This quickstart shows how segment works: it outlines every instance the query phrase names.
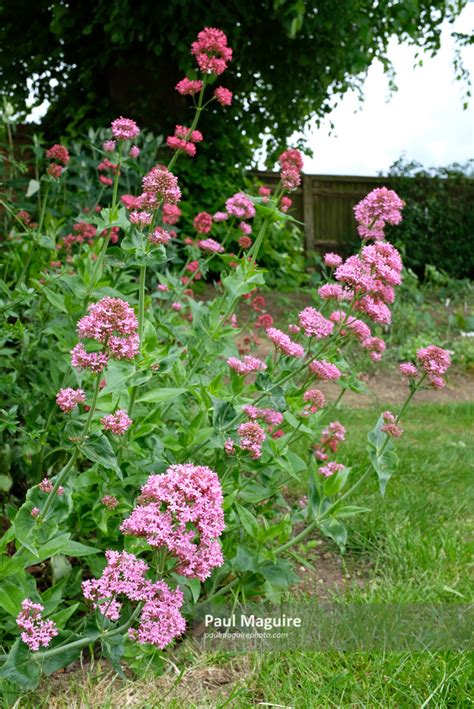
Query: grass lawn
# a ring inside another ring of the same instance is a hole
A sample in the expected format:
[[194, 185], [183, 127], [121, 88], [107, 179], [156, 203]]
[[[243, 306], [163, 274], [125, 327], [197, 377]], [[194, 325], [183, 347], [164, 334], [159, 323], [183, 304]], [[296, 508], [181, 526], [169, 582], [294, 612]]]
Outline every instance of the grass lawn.
[[[474, 690], [472, 686], [472, 654], [452, 652], [284, 652], [233, 656], [223, 654], [201, 655], [190, 641], [186, 641], [171, 654], [164, 677], [154, 679], [150, 669], [134, 682], [123, 682], [107, 667], [95, 667], [90, 673], [77, 669], [61, 677], [45, 679], [39, 692], [24, 697], [18, 707], [118, 707], [234, 707], [271, 706], [303, 708], [326, 707], [469, 707], [474, 705]], [[390, 481], [385, 498], [380, 498], [375, 481], [358, 490], [352, 503], [372, 508], [372, 513], [350, 520], [347, 562], [365, 569], [363, 581], [347, 585], [345, 593], [348, 600], [399, 603], [468, 603], [471, 599], [472, 550], [468, 545], [473, 500], [471, 478], [474, 466], [474, 404], [414, 404], [404, 420], [405, 434], [397, 446], [400, 459], [399, 474]], [[338, 418], [349, 430], [340, 458], [355, 469], [365, 463], [365, 432], [374, 425], [377, 414], [373, 409], [341, 408]], [[305, 543], [298, 548], [298, 555], [305, 557], [315, 545]]]

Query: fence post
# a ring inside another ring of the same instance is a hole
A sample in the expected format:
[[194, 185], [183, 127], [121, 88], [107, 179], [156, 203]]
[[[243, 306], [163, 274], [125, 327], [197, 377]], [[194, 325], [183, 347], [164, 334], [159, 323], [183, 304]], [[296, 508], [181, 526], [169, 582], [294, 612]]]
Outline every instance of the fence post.
[[314, 216], [312, 186], [312, 175], [303, 175], [302, 193], [303, 201], [303, 214], [304, 224], [305, 246], [305, 252], [307, 255], [315, 250]]

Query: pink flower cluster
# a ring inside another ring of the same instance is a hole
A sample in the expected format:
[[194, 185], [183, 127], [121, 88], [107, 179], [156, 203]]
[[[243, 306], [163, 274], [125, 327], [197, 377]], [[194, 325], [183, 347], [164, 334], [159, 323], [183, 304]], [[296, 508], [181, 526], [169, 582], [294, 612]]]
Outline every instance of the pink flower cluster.
[[280, 351], [287, 356], [299, 358], [304, 356], [304, 348], [300, 345], [292, 340], [287, 334], [276, 328], [271, 327], [266, 330], [266, 334], [274, 344], [276, 349]]
[[135, 121], [127, 118], [120, 117], [112, 122], [111, 126], [113, 137], [117, 140], [130, 140], [134, 138], [139, 134], [140, 130], [137, 125]]
[[428, 380], [433, 387], [442, 389], [445, 385], [444, 375], [451, 364], [451, 358], [448, 351], [434, 345], [427, 346], [429, 347], [419, 349], [416, 355], [421, 367], [427, 375]]
[[79, 404], [85, 402], [85, 392], [81, 389], [76, 389], [68, 387], [69, 388], [60, 389], [56, 397], [56, 402], [62, 411], [66, 413], [70, 412]]
[[178, 180], [176, 176], [161, 165], [157, 165], [150, 170], [144, 177], [142, 181], [142, 186], [144, 191], [148, 197], [153, 196], [157, 199], [169, 204], [174, 205], [180, 201], [181, 197], [181, 192], [178, 185]]
[[218, 242], [211, 238], [206, 238], [208, 239], [198, 241], [198, 245], [202, 250], [213, 253], [224, 253], [224, 248]]
[[306, 336], [321, 339], [330, 335], [331, 335], [334, 327], [333, 323], [325, 318], [322, 314], [312, 307], [306, 307], [298, 316], [300, 324], [303, 329]]
[[270, 408], [259, 408], [252, 405], [244, 405], [242, 408], [243, 412], [252, 420], [262, 420], [266, 423], [272, 426], [276, 425], [280, 425], [283, 421], [283, 416], [281, 413]]
[[343, 259], [342, 258], [342, 257], [337, 254], [332, 252], [329, 252], [324, 255], [324, 264], [330, 268], [335, 268], [342, 264]]
[[227, 213], [240, 219], [249, 219], [255, 217], [255, 208], [251, 200], [243, 192], [239, 192], [226, 200], [226, 209]]
[[100, 420], [105, 430], [108, 430], [117, 435], [122, 435], [129, 429], [133, 422], [126, 411], [119, 408], [114, 414], [110, 414], [105, 416]]
[[303, 413], [307, 415], [311, 413], [315, 413], [321, 409], [325, 406], [325, 398], [324, 393], [317, 389], [309, 389], [304, 393], [303, 397], [303, 401], [308, 404]]
[[403, 429], [397, 422], [395, 415], [389, 411], [385, 411], [382, 415], [384, 423], [381, 427], [381, 431], [385, 432], [388, 435], [394, 437], [399, 437], [403, 434]]
[[171, 150], [180, 150], [184, 152], [190, 157], [194, 157], [196, 153], [196, 143], [203, 141], [203, 134], [198, 130], [191, 130], [185, 126], [177, 125], [175, 128], [174, 136], [168, 136], [166, 143]]
[[262, 454], [262, 445], [266, 437], [265, 431], [263, 429], [258, 423], [252, 422], [247, 422], [240, 425], [237, 430], [240, 439], [239, 444], [241, 449], [249, 451], [253, 459], [259, 459]]
[[47, 169], [47, 173], [53, 178], [57, 179], [62, 175], [63, 167], [67, 165], [70, 159], [68, 150], [63, 146], [59, 144], [56, 144], [46, 151], [46, 157], [57, 162], [51, 162]]
[[327, 460], [329, 455], [336, 452], [339, 445], [345, 438], [346, 431], [344, 426], [337, 421], [330, 423], [322, 432], [319, 444], [314, 448], [315, 455], [318, 460]]
[[89, 338], [101, 343], [106, 351], [87, 353], [81, 342], [72, 349], [72, 363], [73, 367], [87, 368], [94, 372], [101, 372], [107, 365], [109, 357], [116, 359], [131, 359], [136, 356], [139, 348], [138, 327], [138, 322], [133, 309], [123, 300], [106, 296], [95, 304], [88, 305], [88, 314], [79, 321], [77, 328], [80, 338]]
[[312, 373], [316, 375], [318, 379], [329, 381], [336, 381], [342, 376], [341, 372], [337, 366], [325, 360], [314, 360], [309, 364], [309, 368]]
[[296, 189], [301, 182], [301, 173], [303, 166], [303, 159], [301, 153], [295, 149], [288, 149], [280, 155], [278, 160], [281, 167], [281, 180], [283, 188], [288, 191], [292, 191]]
[[230, 106], [232, 103], [233, 95], [231, 91], [224, 87], [217, 87], [214, 92], [214, 96], [220, 105], [224, 107]]
[[195, 58], [199, 68], [204, 74], [211, 74], [220, 75], [226, 70], [228, 62], [232, 60], [232, 50], [227, 44], [227, 38], [224, 32], [215, 28], [205, 28], [198, 34], [197, 41], [193, 42], [191, 46], [191, 53]]
[[245, 375], [251, 372], [261, 370], [266, 370], [267, 366], [264, 362], [257, 358], [253, 357], [249, 355], [245, 355], [242, 361], [235, 357], [231, 357], [227, 360], [227, 364], [238, 373], [242, 375]]
[[162, 227], [158, 227], [150, 234], [148, 238], [151, 243], [158, 245], [167, 245], [170, 241], [172, 237], [172, 233], [168, 231]]
[[390, 190], [385, 187], [373, 189], [363, 200], [354, 207], [354, 211], [355, 217], [358, 223], [358, 231], [360, 236], [364, 239], [385, 239], [384, 229], [386, 224], [397, 225], [402, 220], [401, 211], [405, 204], [392, 189]]
[[145, 538], [152, 547], [164, 547], [178, 559], [177, 573], [204, 581], [210, 574], [213, 568], [223, 563], [222, 553], [218, 539], [224, 529], [223, 496], [218, 476], [208, 467], [187, 464], [170, 466], [164, 474], [150, 476], [147, 482], [142, 488], [139, 504], [121, 526], [121, 531], [126, 534]]
[[21, 634], [21, 640], [34, 652], [38, 651], [41, 646], [47, 647], [53, 638], [58, 635], [58, 630], [56, 624], [51, 620], [42, 620], [42, 613], [44, 607], [40, 604], [34, 603], [29, 599], [24, 599], [22, 602], [21, 610], [16, 619], [17, 626], [23, 631]]
[[399, 368], [402, 375], [408, 378], [412, 379], [418, 376], [418, 370], [416, 366], [410, 362], [406, 362], [400, 364]]
[[203, 82], [200, 80], [192, 80], [186, 77], [179, 81], [175, 88], [177, 92], [182, 95], [194, 95], [202, 90]]
[[105, 554], [108, 563], [100, 578], [84, 581], [82, 585], [84, 597], [91, 602], [106, 617], [113, 622], [119, 620], [123, 602], [119, 598], [124, 597], [133, 602], [140, 602], [144, 603], [140, 616], [138, 628], [129, 630], [129, 637], [142, 644], [149, 643], [161, 649], [185, 631], [185, 621], [180, 611], [183, 601], [183, 595], [180, 589], [173, 590], [163, 581], [152, 582], [144, 576], [150, 567], [133, 554], [108, 550]]
[[[47, 494], [52, 493], [54, 485], [52, 481], [45, 477], [39, 484], [38, 486], [41, 491]], [[62, 496], [64, 493], [64, 487], [59, 486], [56, 493], [58, 496]]]
[[205, 212], [201, 212], [196, 215], [193, 221], [193, 225], [195, 229], [198, 233], [205, 234], [209, 233], [211, 231], [213, 223], [213, 218], [210, 213]]
[[326, 477], [330, 477], [339, 472], [344, 470], [345, 466], [334, 461], [332, 461], [323, 466], [319, 467], [319, 472], [322, 476]]

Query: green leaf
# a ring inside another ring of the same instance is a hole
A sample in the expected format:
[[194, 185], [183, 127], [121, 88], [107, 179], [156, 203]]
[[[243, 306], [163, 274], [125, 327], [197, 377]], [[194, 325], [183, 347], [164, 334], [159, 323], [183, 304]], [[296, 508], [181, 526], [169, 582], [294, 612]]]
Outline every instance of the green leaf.
[[347, 540], [347, 530], [343, 523], [332, 517], [328, 517], [320, 522], [319, 526], [324, 535], [332, 539], [339, 547], [341, 551], [344, 551]]
[[233, 570], [242, 572], [249, 571], [256, 572], [259, 568], [259, 563], [257, 553], [240, 545], [239, 544], [235, 557], [229, 561]]
[[98, 463], [104, 468], [114, 470], [122, 479], [122, 474], [112, 447], [110, 442], [106, 436], [100, 433], [92, 433], [86, 441], [80, 444], [80, 449], [84, 456], [90, 460]]
[[68, 312], [67, 308], [65, 304], [65, 300], [63, 295], [56, 292], [54, 292], [45, 286], [43, 288], [43, 292], [50, 303], [55, 309], [63, 312], [67, 314]]
[[213, 427], [219, 430], [234, 419], [237, 413], [231, 402], [223, 401], [215, 397], [212, 397], [213, 405]]
[[350, 517], [367, 512], [370, 512], [370, 509], [365, 507], [355, 506], [348, 505], [337, 510], [337, 514], [338, 518], [346, 518]]
[[325, 479], [323, 486], [324, 495], [329, 496], [333, 496], [338, 494], [346, 484], [350, 470], [350, 468], [345, 467], [343, 470], [339, 471], [335, 474]]
[[246, 531], [252, 538], [256, 538], [258, 536], [260, 529], [259, 524], [255, 516], [247, 509], [242, 506], [236, 502], [235, 505], [235, 509], [236, 509], [242, 525]]
[[2, 474], [0, 474], [0, 492], [8, 492], [12, 486], [13, 482], [12, 478], [8, 475]]
[[50, 616], [53, 621], [55, 622], [59, 629], [63, 629], [71, 616], [73, 615], [80, 604], [76, 603], [55, 613]]
[[394, 450], [387, 446], [387, 447], [380, 456], [376, 451], [369, 451], [369, 458], [372, 465], [378, 476], [381, 495], [384, 496], [387, 483], [398, 467], [398, 457]]
[[187, 391], [183, 388], [161, 388], [149, 391], [141, 395], [137, 400], [139, 402], [146, 402], [155, 403], [167, 401], [177, 398], [181, 395]]
[[40, 669], [38, 664], [32, 660], [30, 651], [24, 643], [18, 638], [13, 645], [5, 663], [0, 670], [0, 678], [8, 681], [20, 687], [24, 690], [32, 690], [36, 688], [40, 679]]

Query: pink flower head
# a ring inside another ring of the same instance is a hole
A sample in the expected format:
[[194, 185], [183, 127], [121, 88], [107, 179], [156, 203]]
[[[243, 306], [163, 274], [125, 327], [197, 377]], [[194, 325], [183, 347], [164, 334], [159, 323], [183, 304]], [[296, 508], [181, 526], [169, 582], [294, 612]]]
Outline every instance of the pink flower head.
[[118, 140], [130, 140], [134, 138], [139, 134], [140, 130], [134, 120], [121, 117], [112, 122], [111, 126], [113, 137]]
[[296, 189], [301, 182], [301, 173], [303, 166], [303, 159], [301, 153], [295, 149], [288, 149], [280, 155], [278, 160], [281, 166], [281, 182], [285, 190], [291, 191]]
[[171, 235], [168, 231], [161, 227], [159, 227], [154, 230], [152, 234], [149, 235], [149, 241], [154, 244], [163, 245], [167, 245], [171, 239]]
[[51, 163], [48, 167], [47, 170], [47, 174], [51, 177], [57, 179], [61, 177], [63, 171], [63, 167], [60, 165], [55, 163]]
[[324, 255], [324, 264], [329, 267], [331, 268], [335, 268], [342, 264], [343, 259], [338, 254], [331, 252], [329, 252]]
[[314, 307], [307, 307], [298, 314], [300, 324], [303, 329], [306, 336], [313, 336], [317, 339], [321, 339], [328, 336], [332, 333], [334, 327], [333, 323], [325, 318]]
[[351, 292], [347, 290], [349, 289], [343, 288], [340, 284], [328, 283], [321, 286], [318, 290], [318, 294], [321, 299], [326, 300], [333, 299], [338, 301], [342, 301], [351, 299]]
[[399, 368], [402, 375], [408, 378], [413, 378], [417, 377], [418, 373], [418, 369], [413, 363], [409, 362], [405, 362], [400, 364]]
[[345, 440], [346, 429], [339, 421], [333, 421], [322, 431], [321, 438], [321, 445], [333, 453], [335, 453], [340, 443]]
[[173, 204], [169, 204], [165, 203], [162, 208], [162, 220], [164, 224], [172, 225], [176, 224], [179, 219], [181, 215], [181, 210], [177, 206]]
[[227, 46], [227, 37], [221, 30], [214, 28], [205, 28], [198, 34], [197, 41], [193, 42], [191, 46], [191, 52], [194, 56], [200, 69], [203, 73], [219, 75], [224, 72], [227, 67], [227, 63], [231, 61], [232, 57], [232, 49]]
[[99, 177], [99, 181], [106, 186], [112, 186], [113, 182], [112, 178], [108, 177], [104, 175], [100, 175]]
[[[53, 491], [54, 485], [52, 481], [45, 477], [39, 484], [38, 486], [41, 491], [47, 494], [51, 493]], [[59, 486], [56, 492], [57, 496], [62, 496], [64, 493], [64, 487]]]
[[271, 315], [267, 313], [262, 313], [264, 314], [259, 315], [255, 322], [255, 327], [265, 329], [272, 327], [273, 323], [273, 319]]
[[310, 404], [309, 409], [310, 413], [315, 413], [319, 410], [325, 406], [325, 398], [324, 393], [317, 389], [309, 389], [304, 393], [303, 398], [304, 402]]
[[218, 539], [224, 529], [223, 496], [218, 476], [208, 467], [186, 464], [170, 466], [164, 474], [150, 476], [147, 482], [142, 488], [139, 504], [121, 526], [121, 531], [126, 534], [145, 538], [149, 545], [156, 548], [164, 547], [178, 559], [177, 573], [203, 581], [210, 575], [213, 568], [223, 563], [222, 553]]
[[114, 152], [116, 148], [116, 141], [112, 140], [106, 140], [102, 145], [103, 149], [107, 152]]
[[222, 87], [217, 87], [214, 92], [214, 96], [220, 105], [224, 107], [232, 105], [232, 100], [233, 96], [232, 92], [226, 88]]
[[142, 183], [144, 192], [154, 194], [168, 204], [173, 205], [179, 202], [181, 198], [181, 192], [178, 185], [178, 181], [177, 177], [163, 166], [157, 165], [144, 177]]
[[258, 459], [261, 457], [262, 453], [261, 447], [266, 437], [266, 435], [262, 427], [256, 423], [250, 422], [241, 424], [238, 428], [238, 434], [240, 438], [239, 444], [242, 449], [249, 451], [253, 459]]
[[228, 220], [229, 215], [225, 212], [216, 212], [213, 216], [213, 221], [217, 223], [222, 222]]
[[264, 186], [260, 186], [258, 190], [259, 195], [265, 198], [268, 198], [271, 194], [271, 188]]
[[385, 187], [381, 187], [373, 190], [360, 202], [354, 207], [354, 211], [355, 217], [358, 223], [358, 231], [360, 236], [364, 239], [384, 239], [384, 228], [386, 223], [393, 225], [399, 224], [402, 218], [401, 211], [405, 204], [392, 189], [390, 190]]
[[68, 413], [72, 411], [78, 404], [85, 402], [85, 392], [81, 389], [75, 389], [68, 387], [70, 388], [60, 389], [56, 397], [56, 402], [62, 411]]
[[183, 309], [183, 305], [181, 303], [177, 302], [173, 302], [172, 304], [171, 302], [171, 307], [174, 311], [179, 312]]
[[107, 550], [105, 554], [107, 565], [99, 579], [86, 580], [82, 584], [83, 595], [86, 600], [92, 601], [93, 607], [99, 609], [103, 615], [113, 622], [119, 620], [122, 604], [117, 597], [124, 596], [134, 602], [141, 602], [146, 601], [154, 597], [154, 584], [144, 577], [148, 569], [148, 564], [130, 553]]
[[108, 361], [108, 357], [105, 353], [97, 352], [87, 353], [82, 343], [78, 343], [71, 352], [71, 363], [73, 367], [81, 369], [87, 369], [94, 373], [100, 373], [107, 367]]
[[249, 249], [252, 244], [252, 239], [248, 236], [242, 236], [238, 241], [240, 247], [244, 249]]
[[224, 443], [224, 450], [227, 456], [228, 455], [234, 455], [235, 453], [235, 446], [234, 441], [230, 438], [228, 438]]
[[210, 232], [212, 227], [213, 222], [213, 218], [209, 213], [205, 212], [201, 212], [194, 218], [193, 223], [195, 230], [199, 233], [206, 234]]
[[134, 159], [135, 159], [139, 156], [141, 151], [139, 147], [135, 145], [134, 145], [130, 148], [129, 152], [129, 156]]
[[185, 630], [186, 622], [180, 611], [183, 601], [183, 593], [179, 588], [172, 590], [164, 581], [156, 581], [153, 585], [154, 597], [146, 601], [141, 612], [137, 629], [131, 628], [127, 631], [130, 639], [142, 644], [150, 644], [160, 649], [164, 649], [174, 638], [181, 635]]
[[429, 347], [419, 349], [416, 356], [422, 368], [426, 374], [430, 383], [436, 388], [441, 388], [445, 386], [445, 382], [443, 376], [451, 364], [451, 358], [448, 351], [434, 345], [427, 346]]
[[209, 237], [208, 239], [198, 241], [198, 245], [202, 250], [214, 253], [223, 253], [224, 249], [219, 243]]
[[375, 362], [381, 361], [382, 355], [386, 348], [385, 342], [381, 338], [375, 337], [368, 337], [367, 339], [363, 340], [361, 344], [364, 349], [368, 350], [370, 358]]
[[328, 381], [332, 380], [334, 381], [339, 379], [342, 375], [340, 371], [337, 366], [325, 360], [314, 360], [310, 363], [309, 368], [319, 379]]
[[276, 349], [281, 351], [284, 355], [298, 358], [304, 356], [304, 348], [300, 345], [296, 343], [287, 335], [280, 330], [272, 327], [266, 330], [267, 335], [275, 345]]
[[40, 508], [36, 507], [34, 507], [31, 511], [31, 515], [33, 518], [37, 518], [40, 514], [41, 512]]
[[251, 372], [261, 370], [266, 370], [267, 367], [265, 363], [259, 359], [249, 355], [245, 355], [242, 361], [235, 357], [231, 357], [227, 360], [227, 364], [235, 371], [239, 374], [246, 375]]
[[105, 495], [101, 500], [102, 504], [109, 509], [115, 509], [119, 503], [116, 497], [109, 495]]
[[234, 195], [226, 201], [226, 209], [229, 214], [237, 217], [240, 219], [249, 219], [255, 217], [255, 207], [249, 198], [244, 193], [240, 192]]
[[29, 225], [31, 221], [31, 216], [27, 210], [19, 210], [16, 215], [19, 220], [25, 225]]
[[176, 90], [179, 94], [184, 95], [193, 95], [201, 91], [203, 84], [202, 80], [192, 80], [185, 77], [175, 86]]
[[391, 411], [387, 411], [382, 414], [384, 423], [381, 427], [381, 431], [392, 437], [400, 437], [403, 433], [403, 428], [397, 423], [395, 415]]
[[362, 312], [375, 322], [379, 324], [390, 324], [391, 320], [391, 312], [389, 308], [382, 300], [369, 295], [364, 295], [356, 304], [356, 309], [361, 312]]
[[121, 202], [125, 206], [127, 210], [135, 210], [140, 208], [140, 198], [129, 194], [125, 194], [120, 197]]
[[66, 147], [60, 144], [56, 144], [49, 148], [46, 152], [46, 157], [49, 159], [55, 160], [65, 166], [67, 165], [70, 159], [69, 153]]
[[326, 477], [330, 477], [339, 472], [343, 470], [345, 466], [336, 462], [330, 462], [325, 465], [319, 468], [319, 472], [322, 476]]
[[150, 225], [152, 221], [153, 217], [151, 213], [144, 211], [132, 211], [129, 216], [130, 223], [140, 226]]
[[51, 620], [42, 620], [42, 613], [44, 607], [40, 604], [33, 603], [30, 599], [24, 599], [21, 606], [21, 610], [16, 619], [17, 626], [23, 631], [21, 634], [21, 640], [34, 652], [38, 651], [40, 647], [47, 647], [53, 638], [58, 635], [58, 630], [56, 624]]
[[250, 405], [244, 405], [242, 408], [243, 412], [252, 420], [262, 420], [266, 423], [272, 426], [276, 425], [280, 425], [283, 421], [283, 416], [281, 413], [270, 408], [258, 408], [254, 406]]
[[81, 338], [90, 338], [102, 343], [107, 343], [108, 338], [113, 335], [119, 335], [128, 336], [136, 334], [138, 329], [138, 322], [133, 308], [126, 302], [118, 298], [114, 298], [106, 296], [99, 301], [88, 306], [88, 315], [84, 316], [77, 324], [77, 329], [78, 333]]
[[291, 207], [293, 202], [292, 202], [291, 198], [287, 197], [288, 196], [283, 196], [280, 201], [280, 211], [284, 213], [288, 212], [289, 208]]
[[157, 289], [162, 292], [169, 292], [169, 286], [166, 284], [158, 284]]
[[106, 431], [107, 429], [117, 435], [122, 435], [129, 429], [133, 422], [125, 410], [119, 409], [115, 413], [104, 416], [100, 421]]

